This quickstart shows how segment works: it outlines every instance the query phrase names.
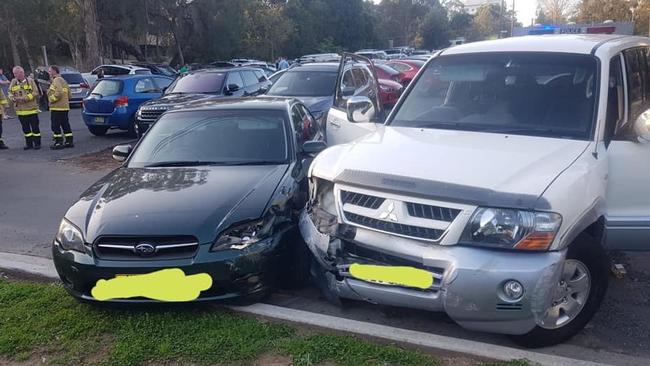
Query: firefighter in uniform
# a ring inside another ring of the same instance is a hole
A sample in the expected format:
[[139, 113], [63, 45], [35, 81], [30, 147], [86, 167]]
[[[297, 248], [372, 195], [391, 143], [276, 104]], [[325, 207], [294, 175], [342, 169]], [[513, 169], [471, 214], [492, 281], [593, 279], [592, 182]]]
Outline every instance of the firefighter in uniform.
[[5, 116], [5, 112], [4, 107], [8, 106], [8, 102], [4, 93], [0, 88], [0, 150], [5, 150], [9, 148], [5, 145], [5, 144], [2, 138], [2, 131], [3, 133], [2, 124]]
[[60, 69], [56, 66], [51, 66], [48, 70], [51, 78], [51, 84], [47, 92], [49, 104], [49, 109], [51, 113], [51, 126], [53, 133], [53, 137], [54, 143], [49, 148], [57, 150], [65, 147], [70, 148], [74, 146], [73, 141], [73, 135], [70, 126], [68, 115], [70, 108], [69, 109], [70, 88], [64, 78], [60, 76]]
[[24, 68], [17, 66], [12, 69], [15, 78], [11, 82], [9, 88], [9, 97], [14, 104], [16, 113], [20, 121], [25, 138], [26, 143], [25, 150], [34, 149], [38, 150], [41, 146], [41, 135], [39, 127], [38, 106], [39, 91], [37, 86], [33, 80], [25, 76]]

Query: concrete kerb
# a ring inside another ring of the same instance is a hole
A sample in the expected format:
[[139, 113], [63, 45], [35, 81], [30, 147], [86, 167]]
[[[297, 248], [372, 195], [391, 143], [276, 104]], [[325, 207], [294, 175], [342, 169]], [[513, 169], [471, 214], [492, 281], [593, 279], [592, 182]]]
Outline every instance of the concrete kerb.
[[[604, 364], [574, 359], [485, 343], [427, 333], [398, 328], [377, 324], [353, 320], [261, 303], [248, 306], [232, 306], [233, 310], [253, 315], [308, 325], [332, 330], [352, 333], [411, 345], [495, 360], [504, 361], [523, 359], [545, 366], [600, 366]], [[22, 272], [51, 279], [59, 279], [52, 260], [47, 258], [0, 252], [0, 269]]]

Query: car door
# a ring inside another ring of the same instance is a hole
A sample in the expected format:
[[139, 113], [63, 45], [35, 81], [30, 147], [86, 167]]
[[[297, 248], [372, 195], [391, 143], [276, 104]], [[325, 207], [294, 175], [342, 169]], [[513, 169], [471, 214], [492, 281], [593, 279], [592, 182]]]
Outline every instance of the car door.
[[155, 83], [154, 78], [148, 77], [147, 78], [143, 78], [136, 81], [134, 87], [134, 92], [133, 97], [130, 98], [129, 108], [135, 112], [140, 105], [146, 101], [153, 99], [158, 98], [162, 95], [162, 89]]
[[224, 94], [229, 96], [238, 97], [244, 96], [245, 90], [244, 83], [239, 71], [232, 71], [227, 74], [226, 81], [224, 87]]
[[242, 76], [243, 81], [245, 90], [244, 95], [247, 96], [253, 96], [261, 94], [261, 88], [258, 79], [252, 70], [243, 70], [239, 72]]
[[[360, 69], [368, 68], [362, 65], [369, 65], [372, 63], [366, 58], [358, 55], [350, 54], [344, 54], [340, 61], [338, 77], [335, 90], [335, 101], [333, 107], [329, 111], [326, 126], [326, 134], [328, 145], [334, 145], [349, 142], [375, 131], [381, 122], [382, 114], [379, 98], [378, 86], [376, 74], [370, 71], [367, 74]], [[375, 113], [375, 117], [369, 121], [363, 122], [353, 122], [348, 119], [347, 108], [347, 103], [350, 97], [365, 97], [369, 98], [374, 107]], [[355, 74], [365, 76], [360, 80], [355, 79]]]
[[650, 170], [646, 166], [650, 160], [650, 141], [641, 142], [634, 130], [634, 124], [637, 118], [650, 109], [650, 57], [648, 47], [628, 49], [611, 61], [610, 83], [605, 140], [610, 140], [607, 150], [609, 173], [607, 196], [606, 246], [610, 249], [623, 250], [650, 250]]

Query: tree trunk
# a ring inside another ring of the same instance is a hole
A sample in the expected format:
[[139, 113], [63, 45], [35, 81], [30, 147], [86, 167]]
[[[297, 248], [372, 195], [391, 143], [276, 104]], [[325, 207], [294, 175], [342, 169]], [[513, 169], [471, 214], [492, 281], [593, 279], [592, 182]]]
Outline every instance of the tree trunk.
[[20, 38], [21, 42], [23, 45], [27, 59], [28, 64], [30, 71], [34, 72], [35, 70], [35, 65], [34, 60], [31, 53], [29, 43], [27, 37], [26, 37], [24, 32], [20, 32]]
[[84, 31], [86, 39], [86, 60], [85, 64], [86, 68], [90, 70], [101, 63], [100, 57], [99, 38], [100, 29], [97, 17], [97, 11], [96, 0], [78, 0], [79, 4], [81, 7], [84, 18]]
[[7, 28], [7, 32], [9, 37], [14, 66], [18, 66], [21, 65], [21, 61], [20, 56], [17, 45], [18, 41], [18, 38], [13, 27], [12, 26], [8, 26]]
[[179, 40], [178, 37], [176, 29], [176, 19], [177, 18], [173, 17], [170, 22], [170, 29], [174, 38], [175, 43], [176, 43], [179, 60], [181, 66], [185, 66], [185, 61], [181, 45]]

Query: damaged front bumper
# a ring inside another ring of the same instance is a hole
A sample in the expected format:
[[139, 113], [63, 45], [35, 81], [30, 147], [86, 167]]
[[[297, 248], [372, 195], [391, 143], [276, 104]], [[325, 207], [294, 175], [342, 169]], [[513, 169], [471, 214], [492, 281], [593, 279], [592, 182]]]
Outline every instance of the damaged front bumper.
[[[302, 235], [320, 267], [315, 274], [321, 288], [330, 299], [337, 297], [371, 302], [377, 304], [446, 312], [452, 319], [465, 328], [480, 331], [516, 335], [528, 333], [537, 325], [549, 307], [565, 255], [565, 251], [551, 252], [527, 253], [459, 246], [444, 246], [400, 237], [338, 223], [336, 217], [318, 208], [307, 208], [301, 215], [299, 224]], [[433, 278], [432, 285], [427, 288], [418, 288], [359, 278], [350, 273], [349, 269], [352, 264], [415, 268], [429, 272]], [[523, 296], [515, 301], [508, 299], [503, 290], [504, 284], [511, 280], [517, 280], [524, 288]]]

